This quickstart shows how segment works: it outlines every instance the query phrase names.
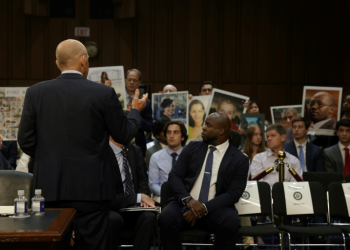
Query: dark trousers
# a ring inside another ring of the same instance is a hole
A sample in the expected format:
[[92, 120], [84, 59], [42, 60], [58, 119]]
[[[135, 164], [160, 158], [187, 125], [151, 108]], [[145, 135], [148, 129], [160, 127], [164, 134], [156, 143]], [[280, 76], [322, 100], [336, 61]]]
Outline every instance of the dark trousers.
[[[91, 250], [110, 249], [111, 245], [108, 241], [110, 240], [107, 233], [108, 220], [110, 205], [110, 201], [58, 201], [54, 202], [46, 202], [45, 205], [48, 208], [75, 208], [77, 211], [74, 221], [75, 240], [75, 244], [79, 245], [79, 250]], [[59, 249], [65, 249], [68, 247], [71, 236], [71, 229], [66, 234], [62, 240], [60, 244]]]
[[[230, 208], [220, 208], [197, 220], [196, 224], [193, 228], [195, 229], [206, 230], [216, 234], [214, 249], [221, 250], [230, 249], [234, 249], [237, 237], [239, 226], [239, 220], [237, 211]], [[162, 245], [163, 245], [165, 250], [178, 250], [182, 249], [182, 242], [181, 231], [191, 228], [189, 224], [182, 218], [182, 207], [176, 202], [170, 202], [162, 211], [159, 218], [160, 233]]]
[[122, 229], [135, 232], [135, 237], [133, 241], [133, 249], [138, 250], [149, 250], [153, 242], [156, 229], [156, 214], [152, 212], [123, 212], [119, 213], [114, 211], [110, 211], [109, 218], [109, 222], [108, 231], [112, 236], [112, 240], [113, 250], [117, 249], [117, 248], [120, 243], [120, 234]]

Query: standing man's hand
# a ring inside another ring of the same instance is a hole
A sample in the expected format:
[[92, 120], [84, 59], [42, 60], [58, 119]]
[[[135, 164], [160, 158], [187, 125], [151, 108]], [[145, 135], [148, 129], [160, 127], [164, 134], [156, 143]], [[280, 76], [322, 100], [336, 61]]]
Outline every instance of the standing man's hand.
[[142, 99], [139, 99], [139, 89], [136, 89], [135, 91], [135, 95], [132, 102], [132, 108], [136, 108], [139, 112], [145, 107], [148, 96], [148, 94], [147, 93], [143, 95]]
[[188, 201], [186, 205], [189, 209], [193, 213], [196, 218], [200, 218], [204, 216], [206, 213], [206, 209], [203, 204], [196, 200], [192, 199], [189, 201]]

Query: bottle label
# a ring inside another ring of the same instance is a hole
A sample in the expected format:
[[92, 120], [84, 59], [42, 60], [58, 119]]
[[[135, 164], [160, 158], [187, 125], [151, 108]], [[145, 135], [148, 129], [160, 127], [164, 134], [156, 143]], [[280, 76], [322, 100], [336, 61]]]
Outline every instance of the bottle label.
[[37, 212], [43, 213], [44, 211], [45, 206], [45, 202], [43, 201], [33, 201], [32, 206], [32, 211]]
[[18, 213], [27, 213], [27, 202], [15, 202], [15, 214]]

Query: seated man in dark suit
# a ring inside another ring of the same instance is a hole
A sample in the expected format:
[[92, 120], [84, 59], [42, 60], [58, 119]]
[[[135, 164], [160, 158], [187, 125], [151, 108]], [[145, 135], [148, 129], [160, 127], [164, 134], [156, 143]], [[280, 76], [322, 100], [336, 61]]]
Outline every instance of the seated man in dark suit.
[[1, 141], [1, 148], [0, 150], [3, 155], [11, 166], [14, 168], [16, 168], [17, 155], [18, 153], [17, 141]]
[[339, 143], [331, 147], [324, 149], [323, 153], [325, 162], [325, 167], [327, 172], [335, 172], [342, 173], [345, 180], [346, 175], [350, 173], [350, 158], [349, 154], [350, 144], [350, 120], [346, 119], [342, 119], [336, 123], [336, 131], [339, 138]]
[[295, 139], [284, 146], [285, 151], [293, 155], [299, 159], [301, 167], [304, 173], [306, 171], [319, 172], [325, 172], [322, 150], [317, 146], [310, 143], [306, 140], [308, 132], [309, 127], [309, 123], [302, 117], [296, 117], [292, 122], [292, 133]]
[[165, 249], [181, 249], [181, 230], [192, 227], [208, 230], [216, 234], [215, 249], [233, 249], [236, 241], [239, 224], [238, 214], [234, 204], [239, 200], [246, 186], [249, 161], [247, 157], [233, 146], [229, 145], [228, 138], [231, 125], [230, 119], [224, 114], [214, 113], [207, 117], [204, 125], [202, 134], [203, 142], [192, 142], [187, 146], [184, 149], [169, 175], [169, 185], [174, 194], [166, 206], [162, 211], [159, 220], [161, 239]]
[[132, 144], [125, 146], [117, 143], [110, 137], [110, 145], [116, 157], [119, 167], [117, 175], [122, 177], [124, 192], [119, 192], [114, 200], [112, 200], [111, 209], [109, 217], [109, 232], [111, 233], [113, 249], [117, 249], [120, 232], [123, 229], [131, 230], [136, 232], [136, 236], [134, 239], [134, 249], [149, 249], [152, 244], [156, 228], [156, 217], [155, 213], [146, 211], [138, 212], [124, 212], [118, 213], [119, 209], [128, 207], [129, 206], [139, 205], [145, 207], [153, 207], [155, 203], [150, 197], [150, 191], [148, 185], [148, 179], [145, 171], [142, 153], [140, 148]]

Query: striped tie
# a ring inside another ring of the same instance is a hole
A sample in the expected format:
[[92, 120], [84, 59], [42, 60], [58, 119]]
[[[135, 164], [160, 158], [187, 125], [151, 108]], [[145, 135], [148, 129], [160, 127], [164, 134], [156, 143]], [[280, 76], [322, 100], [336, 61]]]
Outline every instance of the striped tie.
[[132, 181], [132, 177], [131, 175], [129, 166], [127, 158], [127, 151], [125, 147], [122, 149], [123, 161], [123, 165], [125, 176], [125, 193], [126, 195], [135, 193], [134, 192], [134, 186]]

